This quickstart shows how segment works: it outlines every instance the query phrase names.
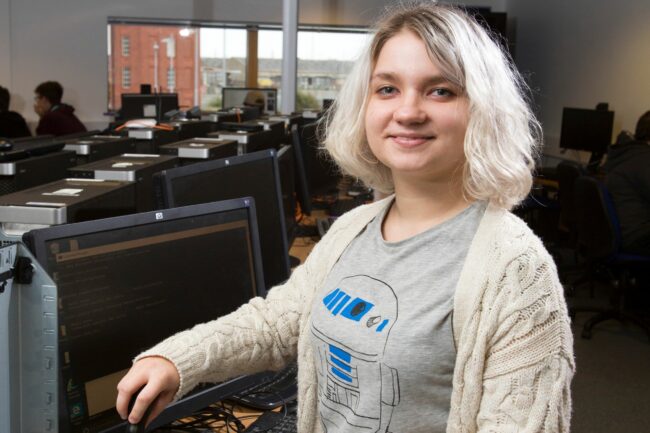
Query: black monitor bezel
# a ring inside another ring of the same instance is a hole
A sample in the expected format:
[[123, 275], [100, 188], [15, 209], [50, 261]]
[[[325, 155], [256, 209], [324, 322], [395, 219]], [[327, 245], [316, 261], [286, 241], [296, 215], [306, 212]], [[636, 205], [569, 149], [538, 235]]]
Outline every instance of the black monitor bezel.
[[[47, 254], [46, 243], [54, 240], [132, 227], [166, 222], [216, 213], [240, 210], [247, 210], [255, 278], [256, 296], [266, 296], [263, 274], [255, 204], [253, 197], [241, 198], [172, 208], [71, 224], [65, 224], [31, 231], [23, 234], [23, 240], [39, 263], [47, 272]], [[248, 388], [256, 382], [254, 376], [241, 376], [198, 392], [171, 404], [152, 422], [151, 428], [161, 426], [203, 408], [212, 403]], [[126, 423], [120, 423], [106, 429], [101, 433], [115, 433], [124, 431]]]
[[291, 271], [288, 251], [289, 247], [287, 236], [280, 180], [280, 175], [277, 158], [277, 150], [273, 149], [267, 149], [235, 156], [207, 161], [160, 171], [154, 175], [154, 179], [157, 197], [157, 204], [158, 209], [177, 206], [173, 196], [173, 181], [178, 178], [190, 176], [207, 171], [218, 170], [270, 158], [273, 160], [273, 166], [276, 196], [275, 199], [279, 206], [280, 218], [280, 227], [282, 235], [283, 251], [283, 263], [285, 274], [288, 278]]
[[295, 173], [297, 198], [301, 208], [301, 212], [306, 215], [310, 215], [312, 211], [311, 194], [307, 174], [305, 157], [302, 149], [301, 130], [301, 126], [296, 124], [292, 126], [292, 144], [294, 149], [295, 165]]
[[326, 155], [322, 155], [319, 142], [318, 122], [309, 122], [299, 126], [299, 134], [302, 154], [304, 159], [305, 171], [310, 193], [317, 196], [326, 193], [337, 192], [338, 184], [340, 180], [340, 173], [334, 162]]

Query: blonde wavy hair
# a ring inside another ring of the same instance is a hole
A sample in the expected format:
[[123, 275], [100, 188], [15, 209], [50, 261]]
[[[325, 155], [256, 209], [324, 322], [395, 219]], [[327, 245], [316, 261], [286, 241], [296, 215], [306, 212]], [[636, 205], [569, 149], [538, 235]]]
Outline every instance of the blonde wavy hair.
[[505, 209], [511, 209], [526, 197], [532, 187], [532, 172], [541, 141], [541, 127], [531, 110], [527, 101], [528, 88], [509, 58], [487, 32], [467, 13], [455, 7], [429, 1], [403, 4], [391, 7], [376, 26], [374, 37], [356, 62], [339, 95], [322, 120], [319, 128], [324, 148], [339, 166], [342, 172], [359, 179], [367, 185], [385, 193], [394, 192], [394, 186], [390, 170], [374, 157], [367, 142], [364, 121], [369, 95], [370, 78], [380, 52], [387, 40], [405, 29], [417, 35], [425, 44], [431, 60], [439, 66], [446, 79], [460, 87], [469, 100], [469, 121], [464, 141], [463, 192], [467, 198], [487, 200]]

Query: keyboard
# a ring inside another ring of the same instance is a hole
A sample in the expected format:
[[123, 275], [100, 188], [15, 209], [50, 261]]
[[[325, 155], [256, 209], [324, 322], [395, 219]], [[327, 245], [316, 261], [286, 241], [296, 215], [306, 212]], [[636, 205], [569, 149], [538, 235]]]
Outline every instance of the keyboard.
[[259, 409], [267, 410], [282, 406], [295, 400], [297, 396], [297, 363], [293, 362], [279, 372], [269, 372], [265, 375], [261, 376], [257, 384], [241, 392], [234, 395], [230, 399], [240, 404]]
[[270, 433], [297, 433], [297, 417], [295, 412], [276, 412], [266, 411], [243, 432], [246, 433], [259, 433], [263, 432]]

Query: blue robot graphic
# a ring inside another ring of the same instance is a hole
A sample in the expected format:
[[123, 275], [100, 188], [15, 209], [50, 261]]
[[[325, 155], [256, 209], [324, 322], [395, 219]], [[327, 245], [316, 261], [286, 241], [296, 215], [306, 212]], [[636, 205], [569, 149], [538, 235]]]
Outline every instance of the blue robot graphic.
[[321, 417], [325, 431], [347, 424], [365, 432], [388, 432], [393, 409], [399, 402], [399, 387], [398, 372], [382, 362], [387, 341], [398, 314], [398, 301], [392, 288], [383, 282], [365, 275], [357, 275], [342, 279], [333, 290], [324, 297], [320, 306], [324, 309], [317, 322], [312, 324], [312, 330], [318, 350], [316, 354]]

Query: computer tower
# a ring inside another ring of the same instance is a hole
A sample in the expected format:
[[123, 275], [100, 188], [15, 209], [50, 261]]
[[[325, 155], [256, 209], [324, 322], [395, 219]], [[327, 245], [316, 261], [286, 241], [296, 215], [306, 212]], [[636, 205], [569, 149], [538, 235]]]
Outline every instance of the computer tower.
[[84, 179], [66, 178], [14, 193], [0, 196], [0, 222], [5, 227], [19, 226], [25, 228], [32, 226], [48, 226], [96, 219], [128, 214], [135, 212], [135, 183], [127, 181]]
[[66, 177], [68, 168], [73, 167], [76, 163], [76, 154], [72, 151], [55, 151], [57, 152], [48, 153], [41, 155], [28, 157], [14, 161], [0, 162], [0, 195], [7, 194], [22, 190]]
[[79, 166], [73, 167], [69, 170], [69, 175], [76, 178], [110, 180], [136, 182], [136, 211], [141, 212], [155, 209], [154, 203], [153, 180], [154, 173], [178, 166], [178, 159], [175, 155], [125, 154]]
[[284, 122], [286, 130], [290, 131], [293, 125], [297, 125], [301, 123], [303, 118], [301, 114], [293, 113], [295, 114], [281, 114], [268, 116], [268, 120], [275, 121], [279, 121]]
[[208, 137], [213, 138], [218, 138], [226, 140], [235, 140], [238, 144], [238, 155], [240, 155], [270, 148], [274, 148], [273, 135], [272, 131], [251, 131], [242, 130], [238, 131], [218, 131], [208, 134]]
[[196, 162], [229, 157], [237, 155], [238, 147], [238, 143], [233, 140], [227, 140], [216, 138], [192, 138], [178, 142], [164, 145], [159, 148], [161, 154], [178, 156], [180, 165], [186, 165]]
[[201, 120], [211, 121], [216, 123], [227, 122], [237, 122], [242, 120], [238, 118], [237, 113], [230, 111], [218, 111], [214, 112], [203, 112], [201, 115]]
[[195, 137], [205, 137], [209, 133], [217, 130], [217, 122], [207, 120], [191, 119], [183, 119], [174, 121], [168, 123], [176, 129], [178, 130], [178, 139], [183, 140]]
[[269, 138], [273, 144], [273, 148], [279, 149], [282, 144], [288, 144], [289, 142], [287, 138], [287, 130], [283, 121], [279, 121], [267, 119], [259, 118], [261, 119], [252, 120], [241, 123], [245, 125], [248, 124], [254, 124], [261, 125], [264, 131], [272, 132], [270, 133]]
[[179, 132], [176, 127], [171, 130], [152, 128], [128, 128], [123, 130], [123, 134], [136, 140], [136, 153], [147, 154], [157, 154], [159, 146], [161, 145], [179, 141]]
[[66, 141], [64, 149], [74, 151], [77, 155], [77, 165], [84, 164], [124, 153], [132, 153], [136, 152], [136, 143], [135, 139], [121, 136], [94, 135], [92, 136]]

